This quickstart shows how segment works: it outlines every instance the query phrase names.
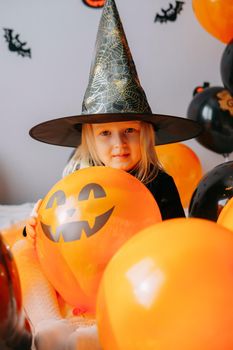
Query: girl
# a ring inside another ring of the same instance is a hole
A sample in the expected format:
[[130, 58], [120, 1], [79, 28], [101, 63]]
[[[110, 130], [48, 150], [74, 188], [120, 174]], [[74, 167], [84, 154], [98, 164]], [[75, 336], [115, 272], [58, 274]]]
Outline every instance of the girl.
[[81, 167], [94, 166], [102, 165], [127, 171], [143, 182], [153, 195], [160, 209], [161, 213], [163, 219], [185, 216], [177, 189], [171, 176], [165, 173], [158, 161], [155, 149], [155, 134], [152, 125], [146, 122], [134, 121], [125, 121], [125, 122], [90, 124], [84, 124], [82, 130], [82, 142], [64, 170], [63, 175], [67, 175]]
[[[172, 178], [162, 170], [155, 152], [155, 145], [181, 141], [197, 136], [200, 131], [200, 126], [195, 122], [187, 119], [164, 115], [153, 114], [147, 101], [146, 96], [140, 84], [136, 70], [114, 0], [106, 0], [97, 36], [95, 57], [91, 69], [89, 83], [84, 98], [81, 115], [61, 118], [48, 121], [33, 127], [30, 131], [30, 135], [37, 140], [51, 144], [74, 147], [77, 149], [64, 170], [64, 176], [83, 167], [103, 165], [109, 167], [125, 170], [140, 180], [150, 190], [158, 204], [163, 219], [185, 216], [176, 187]], [[36, 213], [40, 203], [38, 202], [35, 213], [26, 226], [26, 231], [28, 239], [18, 243], [14, 251], [15, 256], [18, 263], [24, 297], [24, 305], [35, 327], [36, 341], [37, 348], [45, 350], [50, 349], [58, 350], [68, 349], [91, 350], [100, 349], [94, 321], [88, 324], [83, 319], [77, 318], [75, 322], [62, 318], [55, 292], [41, 271], [34, 247], [36, 236]], [[81, 326], [76, 323], [81, 322]]]
[[[63, 175], [65, 176], [80, 168], [102, 165], [127, 171], [143, 182], [153, 195], [159, 206], [161, 213], [163, 219], [185, 216], [181, 203], [180, 198], [172, 177], [165, 173], [162, 169], [158, 161], [154, 147], [155, 141], [155, 136], [153, 127], [150, 123], [134, 120], [132, 121], [126, 121], [92, 124], [84, 124], [82, 128], [81, 145], [77, 149], [65, 168]], [[77, 332], [75, 326], [62, 319], [56, 299], [55, 293], [43, 275], [38, 262], [35, 251], [30, 253], [31, 257], [30, 262], [34, 278], [30, 280], [31, 287], [27, 286], [22, 289], [29, 290], [31, 294], [44, 295], [44, 301], [40, 307], [40, 311], [38, 315], [38, 298], [35, 298], [36, 305], [32, 301], [25, 304], [30, 317], [36, 327], [36, 340], [37, 348], [45, 350], [48, 348], [56, 349], [56, 346], [65, 346], [64, 339], [75, 346], [81, 341], [85, 341], [85, 345], [84, 349], [88, 349], [92, 341], [91, 349], [98, 349], [98, 340], [95, 325], [91, 323], [87, 329], [84, 322]], [[32, 240], [34, 247], [36, 238], [36, 214], [41, 201], [39, 201], [33, 215], [26, 225], [26, 233], [29, 240]], [[29, 256], [29, 251], [20, 249], [20, 255]], [[25, 271], [21, 257], [21, 270]], [[83, 335], [83, 328], [87, 333]], [[78, 349], [82, 349], [81, 344]]]

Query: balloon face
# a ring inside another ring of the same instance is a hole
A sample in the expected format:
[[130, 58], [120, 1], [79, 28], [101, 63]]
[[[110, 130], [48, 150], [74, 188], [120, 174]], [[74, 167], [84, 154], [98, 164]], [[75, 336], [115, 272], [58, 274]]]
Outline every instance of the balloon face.
[[[46, 220], [52, 224], [48, 225], [41, 221], [41, 225], [44, 233], [47, 237], [49, 239], [57, 243], [60, 239], [66, 242], [70, 242], [80, 240], [83, 232], [88, 238], [103, 228], [111, 216], [114, 209], [114, 206], [102, 213], [98, 215], [94, 218], [94, 223], [92, 227], [90, 225], [88, 220], [75, 220], [77, 217], [75, 199], [71, 200], [70, 203], [67, 203], [66, 193], [62, 190], [58, 190], [52, 194], [47, 203], [45, 209], [49, 211]], [[87, 201], [93, 192], [93, 202], [97, 199], [101, 198], [105, 199], [106, 193], [103, 187], [98, 184], [94, 183], [89, 183], [83, 187], [78, 195], [77, 201], [80, 202]], [[56, 219], [63, 215], [64, 215], [64, 205], [66, 212], [66, 218], [60, 225], [58, 219], [57, 223]], [[57, 208], [56, 213], [54, 213], [53, 206], [57, 204]], [[53, 230], [54, 220], [56, 224], [56, 228], [54, 233]], [[59, 210], [61, 213], [59, 216]]]
[[198, 20], [205, 30], [218, 39], [227, 44], [233, 37], [233, 11], [232, 0], [193, 0], [192, 4], [194, 12]]
[[141, 229], [161, 220], [160, 211], [152, 195], [142, 183], [124, 171], [103, 167], [94, 167], [80, 170], [66, 177], [57, 183], [49, 192], [44, 199], [38, 213], [39, 224], [37, 226], [37, 249], [40, 262], [42, 267], [50, 282], [68, 304], [88, 312], [94, 313], [97, 290], [101, 276], [108, 261], [124, 242]]
[[196, 139], [199, 143], [208, 149], [220, 154], [230, 154], [233, 150], [233, 98], [228, 91], [221, 87], [211, 87], [206, 89], [194, 97], [189, 106], [187, 112], [188, 118], [199, 122], [203, 127], [203, 131]]
[[223, 209], [222, 210], [218, 218], [217, 223], [221, 225], [222, 225], [228, 229], [232, 230], [233, 232], [233, 196], [227, 203]]
[[[224, 85], [226, 89], [228, 89], [232, 96], [233, 94], [233, 41], [231, 41], [226, 47], [223, 53], [221, 60], [220, 69], [221, 67], [221, 76], [223, 84]], [[233, 101], [232, 104], [233, 106]]]
[[219, 165], [205, 175], [200, 182], [197, 187], [192, 196], [189, 208], [189, 216], [192, 217], [205, 218], [213, 221], [217, 221], [219, 215], [222, 210], [227, 203], [229, 199], [233, 196], [233, 160]]
[[163, 166], [166, 172], [172, 176], [174, 180], [180, 195], [181, 201], [184, 208], [188, 207], [191, 197], [202, 176], [202, 169], [201, 164], [196, 154], [192, 150], [192, 149], [185, 145], [180, 143], [171, 144], [156, 146], [156, 151], [158, 158], [160, 162]]
[[0, 235], [0, 311], [0, 339], [1, 349], [23, 349], [27, 350], [31, 349], [32, 339], [30, 326], [28, 320], [23, 316], [22, 300], [19, 276], [13, 257], [9, 248], [5, 243]]
[[140, 232], [127, 242], [114, 256], [109, 263], [102, 278], [97, 299], [97, 320], [100, 339], [103, 350], [168, 350], [172, 349], [187, 350], [219, 350], [224, 349], [229, 350], [233, 349], [233, 335], [232, 331], [233, 315], [233, 282], [232, 275], [233, 253], [233, 237], [232, 232], [210, 221], [198, 219], [182, 219], [169, 220], [159, 223]]

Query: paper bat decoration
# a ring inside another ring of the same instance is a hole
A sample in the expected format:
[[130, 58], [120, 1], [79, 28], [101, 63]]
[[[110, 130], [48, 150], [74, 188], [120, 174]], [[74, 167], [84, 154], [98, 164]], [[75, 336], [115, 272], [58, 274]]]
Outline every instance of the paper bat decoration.
[[169, 3], [169, 8], [165, 10], [166, 9], [161, 9], [161, 10], [163, 14], [156, 14], [154, 22], [159, 22], [161, 23], [169, 21], [173, 21], [173, 22], [177, 19], [177, 15], [182, 11], [183, 7], [184, 1], [176, 1], [175, 5], [174, 5], [171, 3]]
[[27, 43], [28, 42], [21, 42], [19, 38], [19, 35], [21, 34], [17, 34], [13, 35], [14, 30], [12, 29], [3, 28], [4, 30], [4, 39], [5, 37], [7, 44], [8, 42], [8, 49], [13, 52], [17, 52], [20, 55], [24, 57], [30, 57], [31, 59], [31, 49], [29, 48], [26, 49], [25, 47]]

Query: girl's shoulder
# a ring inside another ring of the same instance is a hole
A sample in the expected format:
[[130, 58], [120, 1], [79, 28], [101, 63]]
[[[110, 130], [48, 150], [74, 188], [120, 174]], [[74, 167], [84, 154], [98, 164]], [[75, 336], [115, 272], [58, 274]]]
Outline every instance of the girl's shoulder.
[[174, 181], [172, 176], [170, 175], [166, 172], [164, 171], [166, 170], [159, 169], [158, 173], [154, 180], [152, 180], [158, 183], [158, 181], [172, 181], [172, 182]]
[[169, 192], [174, 190], [174, 188], [176, 188], [174, 180], [172, 176], [171, 176], [163, 170], [161, 169], [159, 169], [159, 170], [156, 177], [153, 180], [147, 184], [146, 183], [146, 187], [152, 192], [156, 192], [159, 195], [164, 195], [165, 192]]

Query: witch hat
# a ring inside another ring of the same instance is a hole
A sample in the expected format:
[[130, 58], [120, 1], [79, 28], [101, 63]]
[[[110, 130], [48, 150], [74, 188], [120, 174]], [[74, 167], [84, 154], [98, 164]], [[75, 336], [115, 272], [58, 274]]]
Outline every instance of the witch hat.
[[140, 83], [135, 66], [127, 41], [117, 8], [114, 0], [106, 0], [98, 30], [95, 48], [95, 53], [91, 68], [88, 86], [86, 90], [83, 102], [81, 115], [69, 116], [50, 120], [34, 126], [29, 132], [32, 137], [40, 141], [51, 144], [64, 146], [77, 147], [81, 141], [81, 126], [85, 123], [102, 123], [135, 120], [138, 120], [151, 123], [154, 127], [156, 139], [156, 145], [182, 141], [195, 137], [201, 132], [201, 126], [196, 122], [189, 119], [176, 117], [168, 115], [153, 114], [149, 105], [144, 91]]

